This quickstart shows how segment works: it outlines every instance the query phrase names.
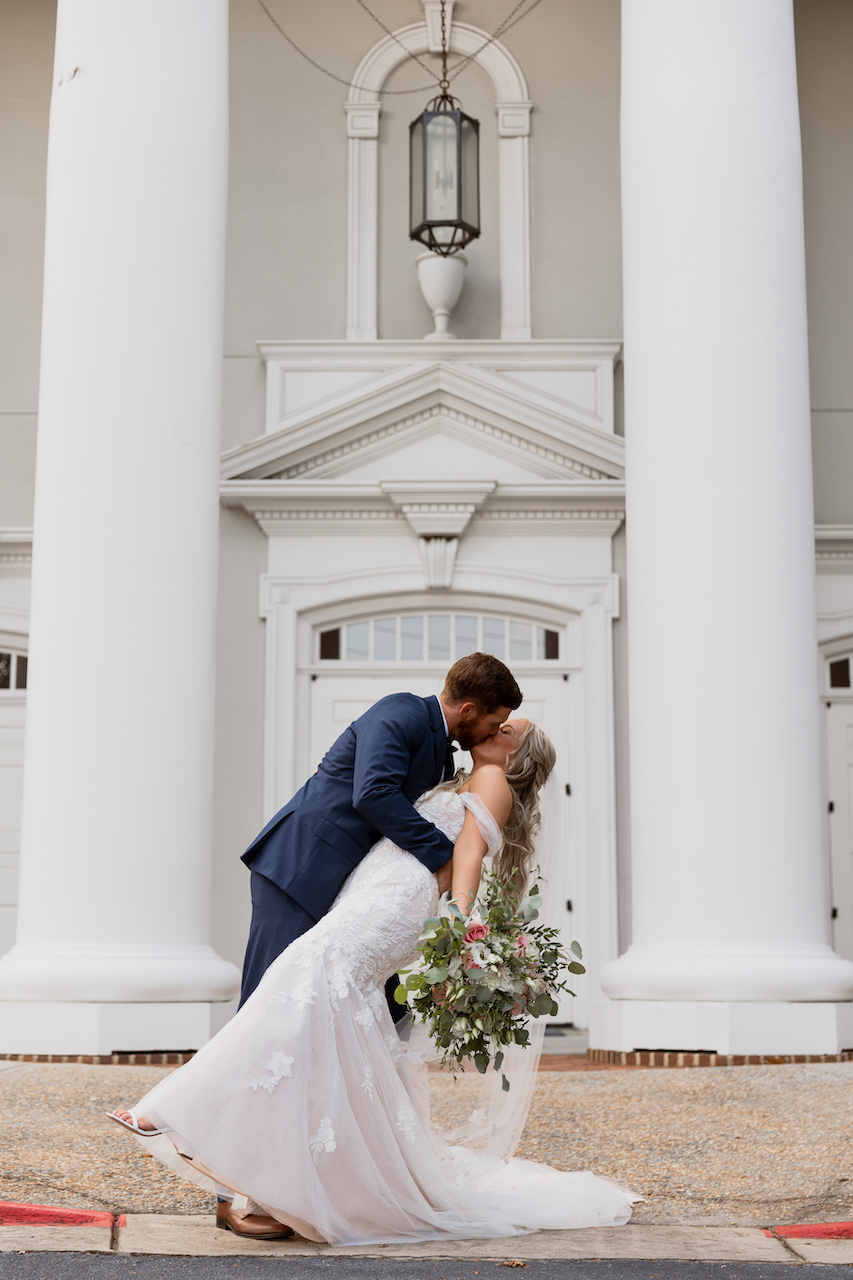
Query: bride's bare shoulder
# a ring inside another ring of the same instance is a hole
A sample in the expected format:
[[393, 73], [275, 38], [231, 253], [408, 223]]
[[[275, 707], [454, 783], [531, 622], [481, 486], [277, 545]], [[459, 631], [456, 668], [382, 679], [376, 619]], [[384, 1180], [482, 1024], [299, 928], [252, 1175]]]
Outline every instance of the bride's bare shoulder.
[[477, 795], [487, 806], [501, 827], [508, 817], [512, 807], [512, 792], [503, 770], [498, 764], [483, 764], [472, 773], [464, 789]]

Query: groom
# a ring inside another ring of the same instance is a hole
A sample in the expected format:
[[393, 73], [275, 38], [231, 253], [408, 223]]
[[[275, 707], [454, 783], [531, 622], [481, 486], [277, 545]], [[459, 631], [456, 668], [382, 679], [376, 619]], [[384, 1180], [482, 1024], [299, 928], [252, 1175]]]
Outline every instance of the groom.
[[476, 652], [456, 662], [449, 671], [441, 696], [422, 698], [409, 693], [392, 694], [378, 702], [345, 730], [325, 755], [316, 773], [264, 828], [241, 857], [250, 868], [253, 913], [243, 972], [241, 1004], [252, 994], [266, 969], [290, 943], [311, 928], [330, 908], [345, 879], [380, 837], [386, 836], [436, 874], [440, 893], [450, 888], [451, 840], [413, 808], [417, 797], [453, 774], [452, 738], [466, 751], [491, 737], [522, 701], [522, 694], [508, 668], [494, 656]]

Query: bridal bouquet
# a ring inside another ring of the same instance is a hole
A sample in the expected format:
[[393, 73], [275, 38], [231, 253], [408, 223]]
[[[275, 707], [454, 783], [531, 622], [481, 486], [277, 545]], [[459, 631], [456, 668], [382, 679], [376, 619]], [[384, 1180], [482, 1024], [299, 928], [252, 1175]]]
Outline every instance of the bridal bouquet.
[[[580, 945], [574, 940], [566, 952], [556, 929], [536, 923], [542, 901], [536, 885], [523, 899], [491, 873], [484, 874], [479, 903], [467, 920], [455, 904], [443, 899], [438, 917], [426, 921], [418, 943], [423, 963], [415, 970], [406, 973], [394, 996], [401, 1005], [410, 1000], [441, 1052], [441, 1065], [464, 1071], [464, 1060], [472, 1060], [480, 1073], [502, 1067], [505, 1047], [514, 1044], [525, 1046], [530, 1041], [525, 1019], [559, 1012], [554, 995], [558, 990], [572, 995], [564, 975], [585, 973]], [[508, 1078], [502, 1075], [502, 1089], [509, 1090]]]

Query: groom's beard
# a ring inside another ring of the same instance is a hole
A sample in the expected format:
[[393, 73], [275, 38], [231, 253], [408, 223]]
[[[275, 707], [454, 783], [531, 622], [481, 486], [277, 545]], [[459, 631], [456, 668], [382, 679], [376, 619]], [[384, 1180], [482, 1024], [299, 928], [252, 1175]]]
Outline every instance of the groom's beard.
[[464, 726], [459, 728], [455, 736], [457, 742], [462, 750], [468, 751], [495, 736], [494, 734], [490, 734], [479, 731], [474, 727], [467, 729]]

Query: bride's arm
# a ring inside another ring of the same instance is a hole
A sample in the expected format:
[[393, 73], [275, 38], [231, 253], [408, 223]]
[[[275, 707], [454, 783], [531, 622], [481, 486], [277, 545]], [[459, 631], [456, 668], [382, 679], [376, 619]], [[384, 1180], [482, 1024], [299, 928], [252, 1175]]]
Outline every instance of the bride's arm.
[[[469, 914], [479, 888], [483, 860], [488, 848], [487, 843], [478, 826], [474, 814], [469, 810], [466, 814], [464, 824], [455, 844], [452, 861], [452, 899], [465, 916]], [[511, 791], [503, 770], [498, 765], [482, 765], [471, 777], [468, 788], [484, 802], [501, 828], [510, 814], [512, 803]]]

